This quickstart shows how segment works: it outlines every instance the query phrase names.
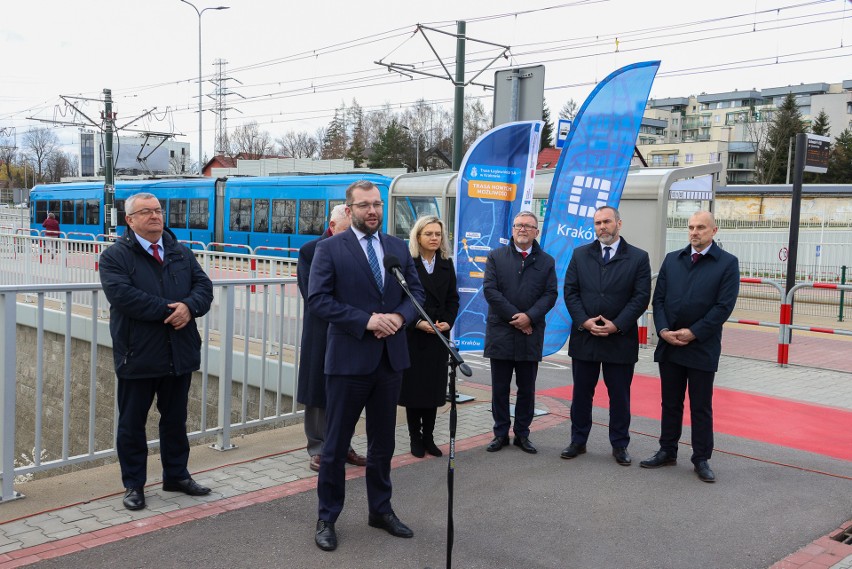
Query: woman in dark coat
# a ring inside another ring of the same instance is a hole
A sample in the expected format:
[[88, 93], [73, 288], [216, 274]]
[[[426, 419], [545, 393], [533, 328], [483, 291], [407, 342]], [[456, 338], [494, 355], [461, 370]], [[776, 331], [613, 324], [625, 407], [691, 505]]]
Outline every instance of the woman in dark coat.
[[[407, 329], [411, 366], [404, 372], [399, 404], [405, 407], [412, 454], [417, 457], [423, 457], [426, 452], [434, 456], [442, 456], [441, 450], [435, 445], [433, 435], [438, 408], [446, 404], [446, 392], [448, 377], [448, 354], [445, 347], [426, 320], [418, 320], [409, 325]], [[449, 256], [449, 248], [444, 223], [437, 217], [429, 216], [418, 219], [411, 231], [409, 245], [419, 277], [425, 291], [424, 310], [447, 338], [458, 312], [459, 302], [454, 265]]]

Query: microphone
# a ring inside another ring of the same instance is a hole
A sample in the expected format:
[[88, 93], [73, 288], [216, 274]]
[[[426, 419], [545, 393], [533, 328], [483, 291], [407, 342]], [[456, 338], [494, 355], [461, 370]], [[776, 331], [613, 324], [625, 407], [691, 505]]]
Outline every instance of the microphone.
[[383, 259], [383, 264], [386, 271], [390, 271], [403, 287], [407, 287], [407, 283], [401, 269], [401, 264], [399, 259], [393, 255], [386, 255]]

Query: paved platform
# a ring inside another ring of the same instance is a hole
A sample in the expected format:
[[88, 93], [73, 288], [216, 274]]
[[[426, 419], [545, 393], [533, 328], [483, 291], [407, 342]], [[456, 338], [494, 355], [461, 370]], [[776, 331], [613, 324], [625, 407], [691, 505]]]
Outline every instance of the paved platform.
[[[608, 421], [605, 398], [597, 402], [588, 453], [568, 462], [558, 457], [568, 441], [570, 397], [558, 391], [570, 383], [566, 355], [555, 355], [542, 366], [537, 406], [549, 413], [534, 420], [532, 438], [540, 453], [529, 456], [513, 446], [494, 454], [483, 451], [491, 436], [490, 391], [487, 361], [470, 356], [474, 377], [459, 387], [477, 400], [459, 407], [455, 470], [453, 567], [467, 568], [738, 568], [852, 568], [852, 547], [830, 539], [852, 524], [852, 463], [843, 453], [852, 449], [852, 373], [797, 365], [781, 368], [771, 362], [725, 355], [717, 379], [718, 390], [733, 393], [744, 417], [759, 410], [768, 428], [758, 432], [737, 427], [736, 414], [724, 421], [733, 426], [717, 432], [713, 466], [719, 478], [717, 484], [702, 484], [691, 470], [687, 427], [678, 465], [657, 470], [640, 469], [637, 462], [656, 451], [659, 422], [652, 412], [634, 413], [631, 444], [634, 466], [619, 467], [610, 455], [605, 425]], [[316, 513], [315, 474], [308, 469], [301, 424], [237, 439], [238, 449], [223, 454], [205, 447], [193, 448], [190, 467], [196, 479], [214, 490], [210, 496], [196, 498], [162, 491], [154, 477], [146, 491], [148, 508], [135, 513], [123, 509], [116, 464], [20, 485], [27, 498], [0, 505], [0, 569], [30, 565], [34, 567], [147, 567], [430, 568], [447, 567], [447, 459], [416, 459], [408, 453], [407, 433], [400, 413], [393, 475], [395, 511], [416, 533], [412, 540], [399, 539], [367, 526], [363, 468], [348, 467], [347, 505], [337, 525], [341, 547], [333, 553], [320, 552], [312, 543]], [[634, 398], [653, 402], [658, 377], [651, 350], [641, 350]], [[768, 438], [777, 431], [795, 431], [798, 427], [812, 433], [799, 446]], [[448, 450], [448, 406], [439, 413], [437, 442]], [[740, 347], [757, 336], [725, 331]], [[821, 342], [819, 350], [847, 350], [852, 344]], [[353, 441], [358, 451], [367, 452], [362, 429]], [[730, 405], [720, 396], [715, 402], [719, 419]], [[154, 455], [148, 472], [160, 472]], [[810, 412], [791, 414], [789, 404]]]

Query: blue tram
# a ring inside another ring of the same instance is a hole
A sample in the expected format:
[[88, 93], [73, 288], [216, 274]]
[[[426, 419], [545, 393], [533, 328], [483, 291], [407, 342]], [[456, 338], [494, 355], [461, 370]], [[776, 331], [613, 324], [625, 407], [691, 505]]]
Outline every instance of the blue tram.
[[[116, 230], [120, 235], [126, 225], [124, 217], [124, 203], [127, 197], [138, 192], [147, 192], [157, 196], [164, 211], [165, 223], [180, 240], [192, 242], [194, 247], [214, 242], [235, 246], [225, 249], [235, 252], [247, 252], [245, 246], [264, 254], [295, 256], [295, 252], [283, 253], [274, 248], [295, 249], [324, 232], [332, 207], [345, 202], [345, 190], [353, 182], [363, 179], [372, 181], [379, 189], [383, 200], [387, 202], [391, 178], [374, 174], [329, 174], [219, 179], [207, 178], [135, 180], [118, 180], [115, 185]], [[35, 186], [30, 194], [32, 216], [31, 227], [39, 231], [49, 211], [56, 214], [62, 232], [70, 237], [94, 239], [103, 232], [105, 209], [102, 183], [96, 181]]]

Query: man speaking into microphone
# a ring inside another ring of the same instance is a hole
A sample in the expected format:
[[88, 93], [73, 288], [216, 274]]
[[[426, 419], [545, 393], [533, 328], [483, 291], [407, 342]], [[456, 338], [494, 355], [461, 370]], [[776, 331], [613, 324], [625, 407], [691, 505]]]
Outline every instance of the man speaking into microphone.
[[[384, 205], [378, 188], [370, 181], [358, 181], [346, 189], [346, 206], [351, 219], [350, 229], [318, 243], [310, 273], [308, 302], [311, 312], [329, 323], [325, 361], [326, 385], [326, 436], [317, 485], [319, 506], [314, 543], [321, 549], [331, 551], [337, 548], [336, 521], [342, 510], [345, 497], [345, 463], [350, 441], [361, 412], [366, 409], [368, 448], [366, 474], [369, 525], [386, 531], [396, 537], [412, 538], [413, 532], [396, 515], [391, 505], [392, 488], [390, 470], [395, 444], [396, 410], [403, 370], [410, 365], [404, 325], [417, 317], [414, 306], [393, 274], [398, 270], [418, 303], [424, 302], [424, 292], [405, 241], [381, 232]], [[385, 256], [390, 261], [398, 260], [400, 266], [384, 269]]]

